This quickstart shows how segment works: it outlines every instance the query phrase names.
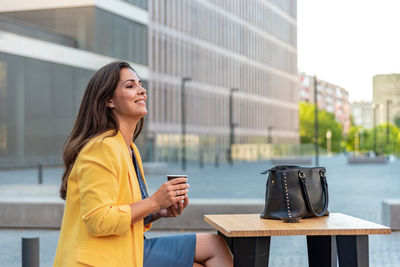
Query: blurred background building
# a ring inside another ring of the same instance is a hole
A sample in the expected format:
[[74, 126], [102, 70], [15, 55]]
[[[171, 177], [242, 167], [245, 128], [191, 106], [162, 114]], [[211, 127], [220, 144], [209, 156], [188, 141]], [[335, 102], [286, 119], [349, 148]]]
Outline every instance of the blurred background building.
[[[317, 84], [317, 90], [318, 108], [334, 114], [338, 122], [342, 123], [343, 129], [343, 133], [347, 133], [350, 127], [350, 114], [349, 94], [347, 90], [341, 87], [322, 80], [318, 79]], [[304, 73], [300, 73], [300, 101], [308, 102], [314, 104], [315, 84], [315, 76], [310, 76]]]
[[2, 165], [23, 165], [41, 162], [45, 164], [60, 164], [63, 144], [73, 125], [84, 90], [92, 74], [102, 66], [114, 60], [120, 59], [129, 60], [144, 79], [148, 81], [148, 20], [147, 1], [85, 1], [30, 1], [24, 0], [12, 1], [4, 0], [0, 6], [0, 76], [4, 78], [1, 83], [0, 124], [2, 145], [0, 151]]
[[[261, 1], [257, 0], [245, 1], [198, 1], [163, 1], [151, 0], [149, 4], [150, 21], [149, 28], [150, 51], [149, 66], [151, 70], [149, 88], [151, 89], [149, 135], [153, 137], [160, 151], [165, 151], [166, 146], [172, 148], [180, 145], [179, 136], [181, 125], [181, 112], [185, 112], [187, 119], [188, 143], [189, 155], [194, 160], [199, 156], [195, 149], [200, 147], [205, 153], [205, 158], [212, 159], [217, 155], [224, 159], [230, 140], [229, 105], [230, 94], [233, 94], [233, 101], [234, 143], [243, 144], [266, 143], [270, 140], [275, 143], [298, 143], [298, 91], [296, 25], [296, 1]], [[192, 78], [185, 85], [185, 111], [181, 110], [181, 77]], [[172, 155], [164, 152], [163, 156]]]
[[375, 75], [373, 78], [373, 102], [376, 106], [376, 112], [377, 124], [379, 124], [387, 121], [400, 127], [400, 74], [383, 74], [381, 75]]
[[[201, 152], [205, 160], [211, 160], [218, 156], [221, 162], [226, 160], [233, 132], [233, 142], [240, 145], [261, 143], [298, 144], [298, 100], [296, 0], [253, 0], [249, 1], [201, 0], [107, 0], [53, 1], [3, 0], [0, 9], [0, 165], [21, 165], [42, 162], [47, 165], [61, 163], [62, 146], [73, 125], [85, 87], [92, 74], [100, 67], [112, 61], [120, 59], [129, 61], [144, 81], [149, 94], [147, 124], [139, 144], [146, 161], [178, 160], [181, 156], [182, 111], [186, 117], [186, 141], [189, 160], [197, 161]], [[182, 88], [184, 88], [184, 105], [182, 110]], [[181, 80], [188, 77], [184, 86]]]
[[356, 101], [352, 103], [351, 104], [351, 113], [353, 117], [354, 123], [357, 126], [361, 126], [366, 129], [370, 129], [373, 128], [373, 113], [372, 104], [371, 102], [363, 101]]

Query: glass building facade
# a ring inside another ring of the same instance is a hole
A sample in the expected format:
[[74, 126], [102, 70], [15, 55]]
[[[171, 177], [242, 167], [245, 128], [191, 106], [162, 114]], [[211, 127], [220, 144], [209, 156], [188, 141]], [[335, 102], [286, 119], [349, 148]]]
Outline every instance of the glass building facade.
[[[141, 73], [146, 73], [148, 62], [148, 31], [147, 24], [119, 14], [119, 10], [113, 10], [107, 6], [86, 5], [63, 8], [50, 7], [39, 9], [28, 8], [2, 12], [0, 7], [0, 34], [2, 38], [0, 45], [0, 167], [34, 166], [40, 163], [47, 165], [59, 165], [62, 161], [62, 151], [64, 143], [73, 126], [85, 88], [90, 78], [98, 68], [112, 61], [120, 59], [130, 62]], [[134, 0], [136, 1], [125, 1], [129, 6], [147, 16], [147, 1]], [[16, 4], [23, 6], [25, 1], [18, 0]], [[123, 1], [110, 1], [110, 5], [118, 3]], [[145, 74], [143, 79], [149, 78]]]
[[[156, 141], [159, 160], [172, 160], [180, 157], [180, 149], [181, 113], [185, 112], [188, 132], [186, 139], [190, 160], [198, 160], [201, 155], [209, 162], [217, 157], [221, 160], [226, 160], [231, 142], [231, 130], [229, 109], [230, 93], [232, 88], [236, 89], [233, 98], [234, 145], [239, 154], [241, 149], [250, 145], [263, 143], [298, 144], [298, 92], [296, 23], [296, 1], [270, 1], [264, 0], [236, 1], [229, 0], [185, 1], [171, 0], [165, 1], [149, 0], [149, 43], [150, 47], [149, 66], [151, 72], [150, 87], [152, 91], [149, 134]], [[181, 77], [191, 77], [190, 81], [185, 84], [185, 98], [184, 111], [181, 106]]]
[[43, 162], [55, 164], [61, 160], [62, 148], [66, 136], [71, 130], [88, 78], [95, 72], [88, 70], [12, 55], [0, 53], [0, 61], [3, 65], [4, 81], [7, 85], [1, 97], [1, 113], [0, 124], [8, 137], [4, 148], [0, 150], [0, 156], [7, 156], [10, 161], [22, 161], [19, 163], [34, 164], [41, 158]]

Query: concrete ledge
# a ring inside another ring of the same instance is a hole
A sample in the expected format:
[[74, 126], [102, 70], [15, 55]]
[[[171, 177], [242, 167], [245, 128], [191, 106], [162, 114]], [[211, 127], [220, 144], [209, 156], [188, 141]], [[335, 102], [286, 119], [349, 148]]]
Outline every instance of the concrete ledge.
[[373, 158], [363, 157], [349, 157], [348, 160], [348, 164], [385, 164], [387, 163], [387, 159], [384, 157], [377, 157]]
[[167, 172], [167, 163], [165, 162], [144, 162], [143, 165], [144, 173], [148, 174], [146, 175], [153, 174], [166, 174]]
[[24, 184], [20, 185], [0, 185], [0, 227], [27, 228], [60, 228], [64, 207], [64, 202], [60, 199], [58, 191], [60, 187], [53, 185]]
[[400, 199], [386, 199], [382, 201], [382, 220], [383, 224], [389, 227], [393, 230], [400, 230]]
[[62, 220], [64, 205], [63, 203], [51, 202], [43, 202], [40, 201], [36, 202], [0, 202], [0, 227], [27, 228], [60, 228]]
[[272, 159], [271, 161], [273, 165], [283, 164], [294, 165], [311, 165], [312, 163], [312, 159], [310, 158], [275, 158], [277, 159]]
[[[64, 201], [53, 197], [40, 197], [32, 198], [26, 197], [21, 200], [14, 198], [12, 200], [0, 198], [0, 227], [27, 228], [60, 228], [64, 209]], [[247, 213], [257, 213], [261, 214], [264, 208], [264, 200], [256, 199], [191, 199], [189, 205], [181, 215], [175, 218], [162, 219], [154, 223], [152, 229], [157, 230], [210, 230], [212, 229], [203, 219], [204, 214], [224, 214]]]
[[211, 226], [204, 222], [204, 214], [229, 214], [252, 213], [257, 213], [261, 214], [264, 209], [264, 200], [254, 199], [191, 199], [189, 205], [179, 217], [175, 218], [161, 219], [153, 224], [152, 229], [157, 230], [209, 230], [213, 229]]

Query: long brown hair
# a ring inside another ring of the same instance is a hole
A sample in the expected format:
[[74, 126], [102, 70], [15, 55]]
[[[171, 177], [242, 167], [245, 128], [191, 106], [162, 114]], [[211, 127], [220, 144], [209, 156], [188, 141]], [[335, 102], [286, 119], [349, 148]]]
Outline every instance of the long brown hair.
[[[60, 197], [65, 200], [67, 189], [68, 177], [77, 157], [79, 152], [90, 139], [109, 130], [114, 130], [113, 136], [117, 134], [119, 126], [117, 120], [113, 114], [112, 110], [106, 106], [107, 101], [111, 99], [119, 81], [120, 77], [120, 70], [123, 68], [129, 68], [135, 71], [127, 62], [117, 61], [104, 66], [95, 73], [90, 80], [86, 88], [74, 126], [64, 145], [63, 158], [65, 169], [62, 177], [62, 181], [60, 189]], [[138, 123], [135, 130], [133, 140], [134, 141], [141, 131], [143, 126], [143, 117]]]

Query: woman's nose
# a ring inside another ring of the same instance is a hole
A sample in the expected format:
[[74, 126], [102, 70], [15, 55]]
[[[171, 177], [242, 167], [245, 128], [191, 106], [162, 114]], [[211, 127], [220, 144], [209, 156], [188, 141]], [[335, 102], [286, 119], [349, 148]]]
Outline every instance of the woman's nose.
[[140, 87], [139, 94], [145, 94], [147, 91], [141, 84]]

